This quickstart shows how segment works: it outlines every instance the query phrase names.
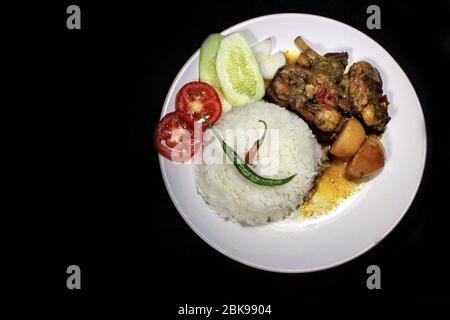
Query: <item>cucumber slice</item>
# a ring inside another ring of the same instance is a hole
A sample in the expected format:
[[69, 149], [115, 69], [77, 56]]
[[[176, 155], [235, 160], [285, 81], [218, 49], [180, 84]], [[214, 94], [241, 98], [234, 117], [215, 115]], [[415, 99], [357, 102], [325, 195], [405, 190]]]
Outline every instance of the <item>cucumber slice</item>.
[[217, 54], [221, 40], [225, 37], [219, 34], [210, 34], [204, 41], [200, 49], [200, 80], [209, 84], [215, 88], [220, 88], [220, 83], [217, 74], [215, 64]]
[[210, 34], [204, 41], [200, 49], [200, 80], [209, 84], [216, 90], [220, 98], [222, 106], [222, 111], [226, 112], [230, 110], [231, 106], [225, 98], [221, 89], [220, 82], [217, 75], [215, 63], [216, 63], [216, 58], [220, 43], [224, 36], [217, 34]]
[[216, 69], [222, 90], [228, 102], [233, 106], [242, 106], [262, 99], [265, 93], [264, 82], [255, 58], [245, 39], [239, 33], [235, 33], [224, 38], [220, 43], [219, 50], [216, 59]]

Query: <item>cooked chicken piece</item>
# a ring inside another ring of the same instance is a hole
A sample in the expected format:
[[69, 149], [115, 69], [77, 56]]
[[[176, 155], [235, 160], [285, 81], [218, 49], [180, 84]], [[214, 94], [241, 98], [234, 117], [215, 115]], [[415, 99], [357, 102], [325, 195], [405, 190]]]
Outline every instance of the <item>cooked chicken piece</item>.
[[314, 125], [317, 129], [325, 134], [320, 136], [328, 140], [336, 136], [331, 134], [339, 131], [343, 118], [337, 109], [341, 98], [341, 89], [338, 85], [343, 76], [344, 71], [347, 64], [348, 55], [344, 52], [340, 53], [329, 53], [324, 56], [321, 56], [306, 44], [301, 37], [296, 37], [295, 42], [298, 47], [302, 51], [297, 61], [299, 65], [310, 70], [309, 74], [306, 80], [305, 89], [301, 92], [292, 96], [291, 107], [301, 115], [308, 122]]
[[297, 65], [285, 65], [278, 70], [272, 80], [267, 89], [267, 93], [271, 100], [277, 104], [282, 107], [288, 107], [294, 95], [302, 95], [305, 90], [306, 81], [309, 75], [310, 71]]
[[341, 89], [339, 83], [342, 79], [346, 64], [346, 57], [343, 64], [340, 59], [322, 57], [313, 61], [311, 69], [312, 71], [310, 76], [308, 79], [308, 83], [314, 87], [315, 96], [314, 97], [317, 103], [325, 107], [334, 108], [338, 106], [342, 95]]
[[313, 72], [321, 72], [328, 75], [337, 83], [342, 79], [344, 72], [348, 62], [348, 56], [347, 52], [339, 52], [335, 53], [327, 53], [322, 57], [314, 61], [312, 67]]
[[339, 82], [342, 78], [344, 72], [347, 65], [348, 56], [347, 52], [339, 52], [327, 53], [323, 56], [320, 55], [307, 45], [300, 36], [295, 39], [295, 43], [300, 50], [302, 51], [298, 58], [297, 63], [301, 66], [308, 68], [310, 68], [312, 72], [317, 72], [322, 73], [332, 78], [333, 82]]
[[323, 56], [320, 55], [307, 45], [301, 37], [297, 37], [294, 42], [301, 51], [297, 63], [302, 66], [311, 70], [310, 75], [307, 80], [306, 89], [307, 98], [313, 100], [320, 105], [329, 108], [335, 108], [339, 103], [341, 95], [341, 89], [338, 85], [342, 78], [347, 64], [348, 55], [346, 52], [334, 53], [328, 53]]
[[344, 92], [343, 97], [348, 99], [348, 103], [341, 106], [344, 110], [350, 113], [361, 118], [368, 127], [376, 131], [383, 131], [390, 119], [388, 112], [388, 101], [382, 90], [382, 81], [378, 71], [369, 62], [361, 61], [352, 65], [349, 71], [344, 77], [341, 83], [341, 88]]
[[343, 118], [342, 116], [336, 108], [327, 108], [318, 104], [306, 103], [305, 104], [304, 99], [301, 95], [296, 95], [291, 103], [291, 107], [296, 111], [309, 123], [313, 124], [319, 130], [325, 133], [331, 133], [338, 132], [342, 124]]

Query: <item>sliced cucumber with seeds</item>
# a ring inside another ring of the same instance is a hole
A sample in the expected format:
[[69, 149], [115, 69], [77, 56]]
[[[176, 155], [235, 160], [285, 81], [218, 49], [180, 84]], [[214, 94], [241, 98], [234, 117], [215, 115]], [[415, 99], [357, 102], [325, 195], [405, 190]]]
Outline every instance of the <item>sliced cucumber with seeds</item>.
[[225, 37], [219, 34], [210, 34], [205, 40], [202, 45], [200, 49], [200, 80], [209, 84], [215, 88], [220, 88], [220, 84], [219, 80], [217, 76], [215, 64], [217, 54], [221, 40]]
[[230, 110], [231, 106], [226, 100], [221, 89], [220, 82], [218, 78], [215, 64], [218, 51], [220, 43], [224, 36], [217, 34], [210, 34], [205, 40], [202, 44], [200, 51], [200, 60], [199, 64], [200, 68], [200, 80], [209, 84], [216, 90], [220, 98], [222, 106], [222, 111], [226, 112]]
[[219, 50], [216, 59], [216, 69], [222, 90], [228, 102], [233, 106], [242, 106], [262, 99], [265, 93], [264, 82], [255, 58], [245, 39], [239, 33], [235, 33], [224, 38], [220, 43]]

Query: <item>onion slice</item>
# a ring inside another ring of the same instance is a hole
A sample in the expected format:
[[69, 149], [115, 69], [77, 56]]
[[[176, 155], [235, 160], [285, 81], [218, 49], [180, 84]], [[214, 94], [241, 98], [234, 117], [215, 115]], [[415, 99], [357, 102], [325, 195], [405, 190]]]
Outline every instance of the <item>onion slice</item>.
[[267, 56], [259, 62], [259, 65], [262, 77], [267, 80], [272, 80], [277, 70], [281, 67], [286, 64], [286, 60], [285, 56], [283, 52], [280, 51], [273, 54], [274, 55]]
[[258, 63], [268, 56], [270, 55], [272, 48], [272, 38], [268, 38], [254, 45], [251, 49]]

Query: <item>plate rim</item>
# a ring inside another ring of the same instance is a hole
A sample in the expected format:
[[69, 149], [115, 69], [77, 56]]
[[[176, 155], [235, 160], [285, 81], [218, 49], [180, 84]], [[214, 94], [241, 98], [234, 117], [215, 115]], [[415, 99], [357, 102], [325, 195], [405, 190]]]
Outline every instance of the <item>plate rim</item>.
[[[173, 203], [179, 214], [188, 225], [194, 232], [198, 236], [211, 247], [230, 259], [251, 267], [261, 270], [277, 273], [287, 273], [291, 274], [316, 272], [336, 267], [355, 259], [367, 252], [387, 237], [400, 222], [409, 210], [417, 194], [422, 183], [424, 171], [426, 166], [428, 149], [427, 137], [428, 139], [426, 120], [424, 116], [422, 105], [415, 89], [407, 75], [398, 63], [386, 49], [376, 41], [361, 31], [343, 22], [327, 17], [313, 14], [297, 13], [277, 13], [254, 17], [238, 23], [220, 32], [222, 34], [251, 23], [276, 17], [296, 16], [300, 18], [305, 16], [315, 18], [331, 21], [342, 25], [349, 28], [363, 36], [363, 37], [379, 46], [388, 56], [392, 58], [403, 74], [412, 90], [415, 98], [418, 102], [420, 107], [419, 118], [423, 124], [424, 132], [424, 143], [423, 156], [420, 163], [420, 177], [415, 185], [414, 190], [405, 208], [402, 213], [389, 229], [368, 247], [347, 258], [321, 267], [304, 269], [269, 267], [257, 264], [240, 257], [234, 255], [225, 249], [209, 240], [202, 232], [195, 227], [186, 216], [180, 206], [169, 184], [162, 156], [158, 154], [160, 169], [166, 189]], [[200, 54], [198, 48], [185, 63], [177, 74], [172, 83], [165, 98], [161, 112], [160, 119], [164, 116], [166, 112], [165, 108], [174, 90], [176, 84], [192, 61]]]

